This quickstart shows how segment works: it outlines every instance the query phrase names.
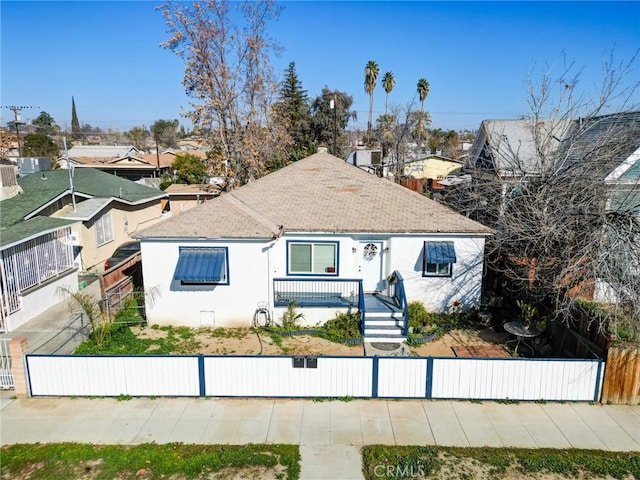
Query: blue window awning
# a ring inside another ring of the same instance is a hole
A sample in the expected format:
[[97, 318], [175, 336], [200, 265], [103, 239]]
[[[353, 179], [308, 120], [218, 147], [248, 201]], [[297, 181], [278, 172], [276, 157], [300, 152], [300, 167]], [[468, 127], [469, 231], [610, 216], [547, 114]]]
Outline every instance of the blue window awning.
[[220, 282], [224, 279], [226, 271], [225, 264], [225, 249], [215, 248], [185, 248], [180, 250], [179, 258], [174, 275], [175, 280], [187, 282], [208, 283]]
[[448, 241], [441, 242], [431, 241], [425, 241], [425, 259], [426, 263], [435, 264], [445, 264], [456, 263], [456, 256], [454, 246], [454, 242]]

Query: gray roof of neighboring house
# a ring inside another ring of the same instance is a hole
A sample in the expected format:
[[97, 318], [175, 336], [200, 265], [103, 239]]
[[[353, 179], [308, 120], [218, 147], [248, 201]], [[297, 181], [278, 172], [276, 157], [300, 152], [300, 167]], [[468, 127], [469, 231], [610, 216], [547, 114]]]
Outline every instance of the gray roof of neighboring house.
[[131, 152], [140, 153], [133, 145], [108, 146], [77, 145], [68, 150], [68, 155], [71, 157], [86, 157], [103, 158], [101, 159], [110, 158], [122, 157]]
[[319, 153], [306, 158], [142, 231], [136, 237], [143, 238], [269, 238], [279, 235], [281, 225], [285, 232], [361, 233], [415, 233], [490, 234], [491, 230], [428, 198], [385, 179], [381, 179], [326, 153]]
[[599, 166], [597, 173], [592, 168], [592, 174], [606, 177], [616, 168], [629, 159], [640, 146], [640, 111], [632, 111], [575, 120], [570, 131], [571, 140], [561, 148], [559, 153], [568, 165], [582, 162], [585, 159], [594, 160], [589, 164]]
[[[538, 173], [541, 169], [539, 148], [543, 150], [544, 155], [549, 156], [554, 155], [571, 124], [570, 120], [545, 120], [520, 119], [516, 120], [486, 120], [482, 121], [479, 131], [468, 154], [465, 164], [465, 168], [486, 168], [507, 174], [511, 172], [518, 176], [524, 173]], [[486, 163], [489, 156], [491, 164]], [[534, 139], [539, 134], [538, 142]]]
[[544, 169], [543, 160], [548, 165], [563, 165], [567, 167], [581, 163], [586, 158], [596, 156], [600, 170], [598, 174], [606, 175], [631, 155], [640, 145], [640, 111], [633, 111], [590, 117], [585, 119], [539, 120], [528, 119], [514, 120], [484, 120], [465, 163], [465, 169], [480, 168], [494, 170], [507, 177], [511, 172], [516, 176], [539, 173]]

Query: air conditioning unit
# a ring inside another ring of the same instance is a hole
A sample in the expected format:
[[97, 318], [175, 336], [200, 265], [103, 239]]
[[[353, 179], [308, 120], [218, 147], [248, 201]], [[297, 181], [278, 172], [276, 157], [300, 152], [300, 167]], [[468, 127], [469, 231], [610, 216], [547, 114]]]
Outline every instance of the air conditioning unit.
[[374, 165], [381, 165], [382, 161], [382, 152], [380, 151], [372, 151], [370, 152], [371, 158], [371, 164]]

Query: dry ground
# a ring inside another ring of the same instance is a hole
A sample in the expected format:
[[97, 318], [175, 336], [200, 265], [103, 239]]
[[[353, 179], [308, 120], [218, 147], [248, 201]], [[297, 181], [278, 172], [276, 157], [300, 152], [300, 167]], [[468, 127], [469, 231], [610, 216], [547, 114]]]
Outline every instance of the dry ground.
[[[326, 340], [315, 336], [303, 335], [282, 338], [281, 342], [274, 341], [267, 333], [260, 333], [248, 328], [211, 329], [207, 328], [199, 328], [192, 331], [194, 335], [189, 341], [189, 351], [184, 351], [179, 353], [186, 353], [242, 355], [316, 355], [339, 356], [364, 356], [364, 348], [362, 344], [351, 346]], [[498, 334], [489, 329], [479, 331], [471, 330], [453, 330], [431, 341], [410, 349], [415, 356], [454, 356], [452, 346], [475, 346], [504, 345], [504, 334]], [[132, 327], [133, 332], [140, 338], [159, 338], [167, 335], [167, 331], [147, 326]]]

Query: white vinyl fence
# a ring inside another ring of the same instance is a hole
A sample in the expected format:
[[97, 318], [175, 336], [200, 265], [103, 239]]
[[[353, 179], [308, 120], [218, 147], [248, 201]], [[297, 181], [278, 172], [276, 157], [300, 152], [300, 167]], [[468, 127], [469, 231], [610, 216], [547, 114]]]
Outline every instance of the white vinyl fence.
[[[206, 396], [281, 397], [367, 397], [372, 396], [372, 357], [317, 357], [317, 366], [309, 369], [308, 360], [302, 357], [204, 357]], [[294, 358], [299, 358], [306, 363], [304, 367], [294, 368]]]
[[10, 339], [0, 339], [0, 388], [4, 389], [14, 387], [14, 383], [12, 371], [11, 366], [11, 358], [10, 354], [9, 345]]
[[178, 356], [81, 356], [27, 355], [28, 376], [31, 395], [80, 396], [117, 396], [121, 395], [140, 396], [199, 396], [198, 357]]
[[605, 364], [600, 360], [530, 359], [511, 358], [489, 359], [427, 357], [428, 358], [260, 356], [74, 356], [26, 355], [30, 393], [34, 396], [207, 396], [248, 397], [313, 397], [398, 398], [577, 401], [599, 401]]

